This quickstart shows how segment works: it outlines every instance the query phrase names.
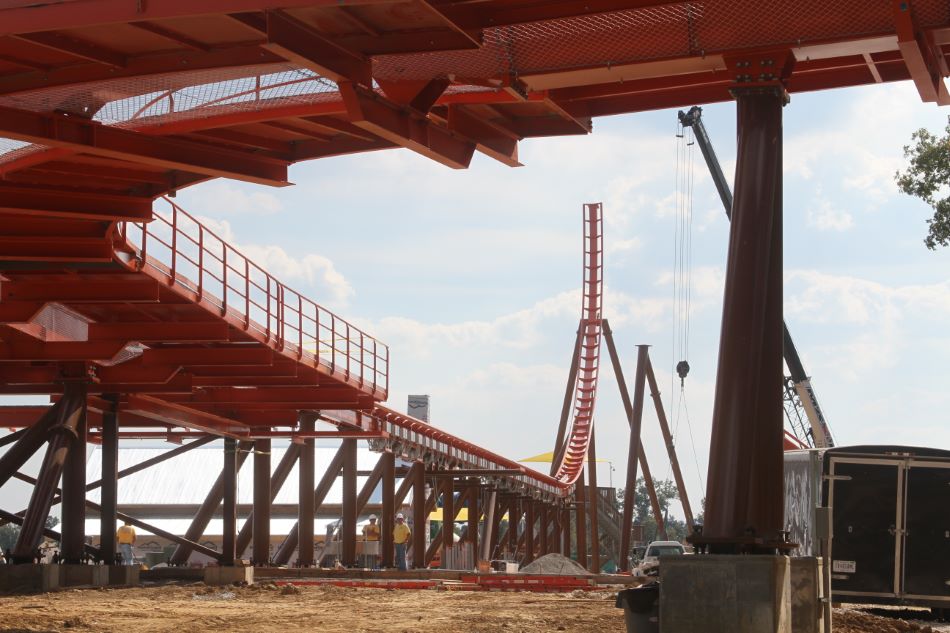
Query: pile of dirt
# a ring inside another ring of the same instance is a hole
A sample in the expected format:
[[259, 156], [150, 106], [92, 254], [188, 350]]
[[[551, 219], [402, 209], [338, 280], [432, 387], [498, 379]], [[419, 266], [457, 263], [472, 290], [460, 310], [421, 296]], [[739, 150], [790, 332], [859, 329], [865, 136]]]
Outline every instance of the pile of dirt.
[[844, 609], [835, 609], [833, 613], [833, 629], [835, 633], [935, 633], [931, 627], [926, 625], [920, 625], [902, 620], [879, 617], [861, 612]]
[[542, 575], [581, 576], [586, 576], [591, 575], [590, 573], [573, 560], [557, 553], [551, 553], [537, 559], [528, 565], [520, 569], [520, 573]]

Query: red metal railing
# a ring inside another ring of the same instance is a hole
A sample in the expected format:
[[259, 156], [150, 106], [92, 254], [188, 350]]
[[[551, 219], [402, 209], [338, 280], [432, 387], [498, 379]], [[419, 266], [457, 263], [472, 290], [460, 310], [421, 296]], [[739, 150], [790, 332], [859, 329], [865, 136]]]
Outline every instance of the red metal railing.
[[288, 287], [233, 247], [168, 198], [162, 198], [170, 207], [166, 214], [156, 209], [151, 223], [122, 223], [119, 228], [124, 241], [135, 250], [143, 268], [147, 268], [161, 280], [218, 313], [230, 323], [286, 356], [325, 370], [339, 379], [384, 400], [388, 391], [389, 348], [343, 319]]

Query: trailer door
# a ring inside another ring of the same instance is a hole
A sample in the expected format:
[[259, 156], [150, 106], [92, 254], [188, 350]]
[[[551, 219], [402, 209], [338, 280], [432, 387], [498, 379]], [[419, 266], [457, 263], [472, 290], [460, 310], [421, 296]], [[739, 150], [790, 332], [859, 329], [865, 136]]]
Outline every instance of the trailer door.
[[903, 593], [908, 597], [919, 598], [934, 598], [950, 601], [950, 526], [950, 464], [943, 462], [910, 461], [906, 475], [907, 479]]
[[899, 530], [901, 526], [902, 512], [900, 506], [903, 470], [899, 461], [832, 457], [830, 466], [829, 499], [833, 515], [832, 566], [832, 592], [839, 595], [851, 595], [896, 596], [898, 588], [900, 548]]

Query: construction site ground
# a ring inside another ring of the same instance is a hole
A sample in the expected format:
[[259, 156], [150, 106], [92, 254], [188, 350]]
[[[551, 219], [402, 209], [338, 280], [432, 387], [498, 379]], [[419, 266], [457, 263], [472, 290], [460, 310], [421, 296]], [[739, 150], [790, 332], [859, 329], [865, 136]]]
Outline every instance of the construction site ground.
[[[561, 631], [581, 633], [624, 632], [623, 611], [614, 607], [614, 592], [607, 590], [549, 593], [428, 590], [361, 589], [330, 586], [286, 587], [267, 582], [248, 587], [212, 587], [199, 583], [176, 583], [125, 589], [75, 589], [36, 595], [0, 596], [0, 633], [87, 631], [110, 632], [228, 631], [233, 632], [320, 631], [330, 633], [408, 632], [469, 633], [500, 631], [507, 633]], [[839, 633], [880, 633], [950, 631], [950, 625], [878, 617], [852, 607], [835, 611], [835, 631]], [[907, 617], [924, 616], [922, 612], [903, 611], [894, 615]]]

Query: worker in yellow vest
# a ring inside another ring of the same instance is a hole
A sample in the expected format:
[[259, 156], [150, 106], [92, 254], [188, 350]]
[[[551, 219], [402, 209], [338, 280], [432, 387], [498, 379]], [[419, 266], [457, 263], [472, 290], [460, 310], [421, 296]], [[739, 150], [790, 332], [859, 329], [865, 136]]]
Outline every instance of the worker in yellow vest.
[[411, 534], [411, 530], [405, 522], [405, 518], [402, 513], [398, 513], [395, 518], [396, 523], [393, 529], [393, 539], [395, 551], [396, 567], [403, 572], [407, 570], [406, 552]]
[[362, 528], [363, 540], [363, 554], [365, 566], [373, 569], [378, 568], [378, 564], [380, 533], [380, 527], [377, 523], [377, 515], [371, 514], [368, 518], [369, 523]]
[[126, 520], [123, 525], [116, 531], [116, 540], [119, 546], [123, 565], [134, 565], [133, 547], [136, 537], [136, 533], [130, 522]]

